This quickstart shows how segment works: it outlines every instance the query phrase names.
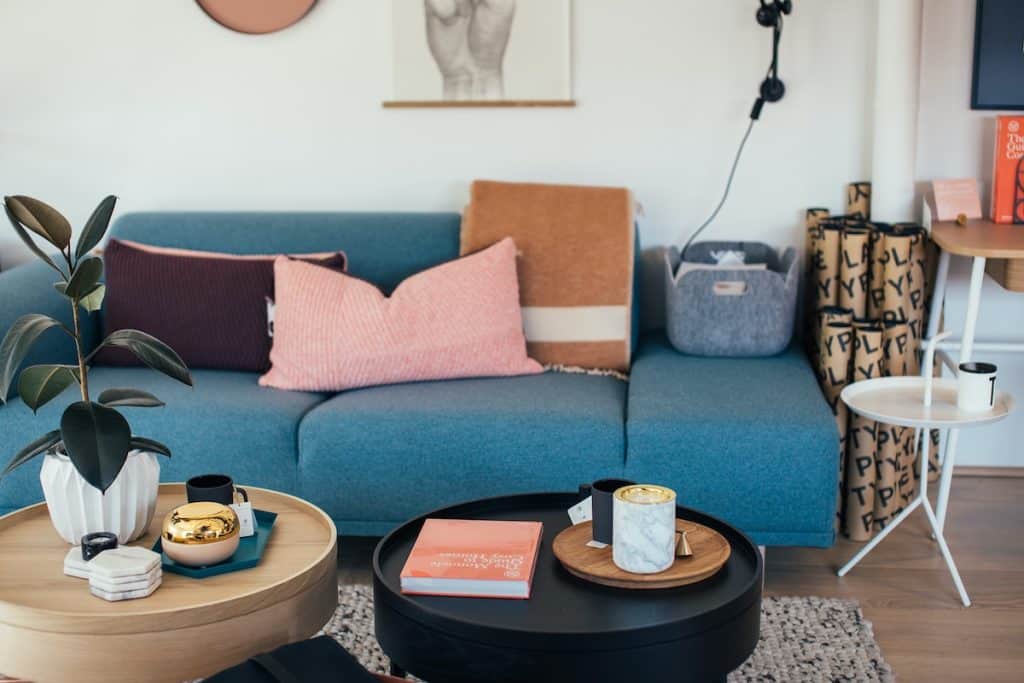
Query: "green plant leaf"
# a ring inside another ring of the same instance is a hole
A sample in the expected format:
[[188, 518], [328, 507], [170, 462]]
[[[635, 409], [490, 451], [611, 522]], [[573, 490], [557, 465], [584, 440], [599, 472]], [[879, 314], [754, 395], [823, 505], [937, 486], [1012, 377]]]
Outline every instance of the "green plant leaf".
[[47, 451], [60, 442], [61, 438], [61, 434], [60, 430], [55, 430], [48, 433], [29, 444], [12, 458], [5, 468], [0, 474], [1, 479], [18, 467], [24, 464], [38, 455]]
[[96, 403], [80, 401], [72, 404], [65, 411], [61, 420], [61, 438], [68, 455], [77, 470], [88, 483], [103, 493], [110, 487], [123, 467], [130, 446], [131, 434], [129, 424], [119, 412]]
[[68, 276], [63, 269], [38, 246], [5, 203], [5, 211], [14, 229], [20, 238], [33, 254], [52, 268], [65, 278]]
[[78, 264], [65, 288], [64, 295], [77, 300], [89, 293], [96, 287], [103, 272], [103, 260], [97, 257], [87, 257]]
[[24, 403], [35, 412], [41, 407], [64, 391], [68, 386], [81, 381], [79, 368], [68, 365], [38, 365], [28, 367], [22, 371], [19, 380], [19, 393]]
[[81, 233], [75, 251], [76, 260], [80, 259], [91, 251], [102, 239], [108, 227], [117, 199], [114, 195], [110, 195], [103, 199], [91, 215]]
[[104, 299], [106, 290], [105, 285], [101, 283], [88, 293], [79, 299], [79, 303], [87, 312], [91, 313], [100, 310]]
[[142, 390], [127, 388], [112, 388], [103, 391], [97, 399], [99, 403], [108, 407], [122, 406], [141, 407], [161, 407], [166, 405], [154, 395]]
[[71, 226], [67, 219], [55, 209], [42, 201], [29, 197], [20, 195], [5, 197], [5, 202], [16, 219], [27, 228], [45, 239], [63, 252], [69, 245], [71, 237]]
[[111, 333], [90, 356], [90, 359], [101, 347], [110, 346], [125, 348], [132, 352], [138, 359], [148, 366], [188, 386], [192, 386], [192, 378], [182, 359], [168, 346], [158, 339], [138, 330], [126, 329]]
[[152, 452], [171, 458], [171, 452], [169, 448], [163, 444], [154, 440], [134, 435], [131, 439], [131, 448]]
[[10, 386], [15, 374], [29, 352], [32, 346], [41, 334], [52, 327], [61, 327], [66, 333], [71, 334], [59, 321], [41, 314], [28, 314], [16, 320], [0, 344], [0, 403], [6, 403]]
[[[78, 303], [86, 312], [91, 313], [100, 310], [104, 299], [106, 289], [104, 284], [100, 283], [95, 285], [91, 291], [81, 297]], [[67, 293], [68, 282], [56, 282], [53, 286], [58, 293], [70, 299]]]

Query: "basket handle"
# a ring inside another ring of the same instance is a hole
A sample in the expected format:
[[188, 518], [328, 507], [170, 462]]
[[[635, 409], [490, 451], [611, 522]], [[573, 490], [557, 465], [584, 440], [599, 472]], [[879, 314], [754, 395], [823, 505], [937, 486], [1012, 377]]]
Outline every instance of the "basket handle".
[[715, 296], [745, 296], [748, 292], [748, 282], [741, 280], [733, 281], [719, 280], [712, 283], [712, 291]]

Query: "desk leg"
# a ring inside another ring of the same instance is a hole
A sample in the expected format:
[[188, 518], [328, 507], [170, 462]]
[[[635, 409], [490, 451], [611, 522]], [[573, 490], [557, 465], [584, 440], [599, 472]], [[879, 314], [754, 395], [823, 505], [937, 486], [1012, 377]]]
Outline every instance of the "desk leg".
[[976, 257], [973, 259], [964, 329], [961, 341], [960, 359], [961, 363], [967, 362], [971, 359], [975, 337], [976, 327], [986, 263], [986, 257]]
[[[986, 261], [985, 257], [975, 257], [973, 260], [964, 329], [961, 344], [959, 363], [969, 362], [972, 355]], [[947, 512], [956, 451], [958, 445], [959, 429], [950, 429], [948, 435], [942, 465], [942, 471], [935, 513], [939, 533], [942, 533]]]
[[926, 340], [930, 339], [938, 333], [945, 298], [950, 259], [950, 254], [940, 249], [939, 259], [936, 270], [933, 292], [929, 313], [927, 331], [925, 336]]

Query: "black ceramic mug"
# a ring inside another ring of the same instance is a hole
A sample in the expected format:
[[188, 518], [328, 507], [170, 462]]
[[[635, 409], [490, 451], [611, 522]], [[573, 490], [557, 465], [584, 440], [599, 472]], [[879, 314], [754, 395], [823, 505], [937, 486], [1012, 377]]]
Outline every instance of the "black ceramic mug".
[[633, 481], [621, 479], [601, 479], [589, 484], [579, 486], [580, 497], [584, 498], [589, 494], [592, 499], [592, 536], [594, 541], [611, 545], [613, 536], [613, 495], [616, 490], [622, 487], [634, 484]]
[[191, 503], [196, 502], [214, 502], [226, 505], [231, 505], [235, 503], [235, 495], [236, 491], [241, 495], [244, 502], [248, 502], [248, 496], [245, 489], [235, 486], [231, 477], [221, 474], [207, 474], [190, 478], [186, 483], [187, 500]]

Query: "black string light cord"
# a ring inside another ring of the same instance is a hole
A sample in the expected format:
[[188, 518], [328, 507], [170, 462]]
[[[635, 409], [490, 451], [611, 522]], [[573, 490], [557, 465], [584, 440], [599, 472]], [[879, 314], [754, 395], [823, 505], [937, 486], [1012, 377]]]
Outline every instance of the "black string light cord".
[[688, 249], [694, 241], [715, 219], [727, 201], [739, 162], [754, 125], [758, 121], [763, 107], [766, 102], [775, 102], [782, 98], [784, 91], [783, 83], [778, 77], [778, 50], [783, 26], [783, 18], [780, 12], [773, 30], [773, 37], [772, 60], [761, 86], [760, 95], [755, 101], [750, 114], [750, 120], [735, 154], [722, 197], [710, 215], [690, 236], [682, 248], [680, 261], [684, 262]]

